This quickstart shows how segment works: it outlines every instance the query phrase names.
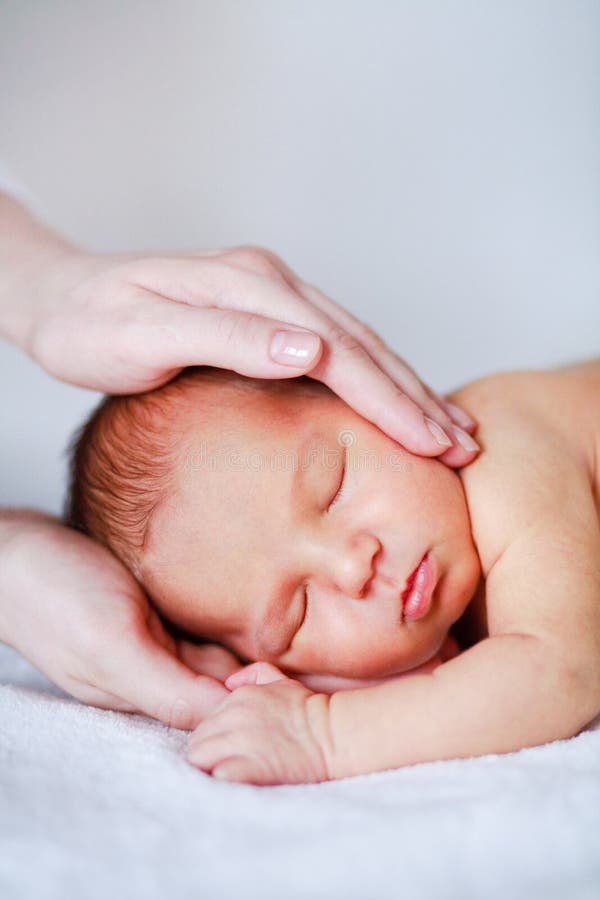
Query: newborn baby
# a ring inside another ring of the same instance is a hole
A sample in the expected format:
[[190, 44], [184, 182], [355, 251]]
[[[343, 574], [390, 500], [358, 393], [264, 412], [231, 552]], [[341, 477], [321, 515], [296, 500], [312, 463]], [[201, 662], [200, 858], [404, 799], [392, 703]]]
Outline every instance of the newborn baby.
[[258, 783], [324, 780], [436, 759], [506, 752], [576, 734], [600, 712], [600, 475], [596, 466], [600, 436], [600, 360], [551, 372], [508, 372], [471, 383], [448, 397], [478, 419], [482, 456], [458, 474], [436, 460], [411, 455], [315, 380], [262, 381], [207, 367], [188, 369], [166, 386], [142, 395], [106, 398], [83, 429], [75, 446], [67, 521], [105, 544], [130, 568], [167, 622], [186, 633], [219, 643], [250, 664], [225, 681], [232, 693], [193, 733], [188, 756], [195, 765], [217, 776]]

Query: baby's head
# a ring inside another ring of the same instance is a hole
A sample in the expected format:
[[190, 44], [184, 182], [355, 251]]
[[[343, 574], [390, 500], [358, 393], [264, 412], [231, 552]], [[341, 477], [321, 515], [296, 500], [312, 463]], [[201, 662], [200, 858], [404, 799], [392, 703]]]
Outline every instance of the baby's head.
[[[439, 461], [410, 454], [357, 413], [321, 383], [309, 378], [265, 381], [210, 367], [188, 368], [167, 385], [141, 395], [106, 397], [78, 434], [71, 459], [71, 487], [65, 514], [67, 523], [103, 542], [130, 568], [164, 618], [187, 632], [228, 646], [243, 660], [267, 659], [290, 673], [323, 673], [360, 678], [389, 675], [410, 669], [433, 657], [474, 593], [480, 572], [462, 486], [458, 475]], [[401, 596], [409, 578], [427, 552], [439, 576], [428, 613], [417, 620], [403, 617]]]

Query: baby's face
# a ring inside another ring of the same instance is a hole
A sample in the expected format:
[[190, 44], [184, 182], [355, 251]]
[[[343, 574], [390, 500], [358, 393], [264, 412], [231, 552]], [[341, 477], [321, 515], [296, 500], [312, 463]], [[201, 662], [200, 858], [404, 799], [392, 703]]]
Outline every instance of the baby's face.
[[[456, 473], [435, 460], [413, 456], [331, 394], [295, 388], [286, 395], [240, 397], [237, 410], [225, 412], [209, 432], [194, 427], [193, 418], [176, 473], [176, 489], [154, 514], [141, 567], [143, 582], [164, 616], [188, 631], [227, 645], [244, 660], [268, 660], [291, 673], [325, 673], [357, 678], [390, 675], [418, 666], [434, 655], [474, 594], [480, 571], [461, 482]], [[401, 596], [407, 581], [427, 552], [438, 575], [429, 612], [415, 621], [403, 617]]]

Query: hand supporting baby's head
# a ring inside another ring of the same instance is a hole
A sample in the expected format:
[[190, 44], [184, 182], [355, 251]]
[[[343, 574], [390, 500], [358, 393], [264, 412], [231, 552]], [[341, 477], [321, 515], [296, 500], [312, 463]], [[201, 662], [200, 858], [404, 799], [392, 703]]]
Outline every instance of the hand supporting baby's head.
[[[67, 522], [103, 542], [131, 569], [165, 619], [193, 634], [224, 644], [245, 660], [267, 660], [292, 673], [325, 673], [347, 677], [378, 677], [416, 667], [434, 655], [473, 594], [479, 573], [462, 486], [456, 474], [437, 461], [413, 456], [360, 416], [320, 383], [307, 378], [279, 381], [252, 379], [222, 370], [203, 367], [185, 370], [172, 382], [147, 394], [106, 398], [81, 431], [73, 449], [70, 496], [66, 512]], [[426, 554], [437, 579], [430, 608], [420, 619], [407, 619], [402, 613], [408, 578]]]

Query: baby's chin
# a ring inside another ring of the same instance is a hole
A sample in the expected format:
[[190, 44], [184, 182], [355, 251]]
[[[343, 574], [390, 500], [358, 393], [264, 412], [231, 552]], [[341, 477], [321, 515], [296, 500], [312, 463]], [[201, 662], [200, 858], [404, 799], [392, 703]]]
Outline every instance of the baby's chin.
[[355, 686], [360, 686], [357, 682], [383, 681], [419, 670], [434, 663], [439, 665], [444, 654], [444, 649], [451, 639], [447, 631], [440, 636], [432, 638], [427, 644], [414, 651], [408, 659], [404, 653], [402, 658], [388, 660], [384, 663], [381, 659], [363, 657], [357, 665], [356, 659], [352, 661], [341, 660], [337, 666], [330, 658], [327, 664], [317, 670], [316, 666], [310, 672], [299, 667], [287, 666], [283, 663], [274, 662], [283, 672], [296, 679], [308, 684], [307, 679], [315, 680], [320, 679], [335, 680], [347, 682], [356, 682]]
[[459, 653], [460, 649], [453, 638], [446, 637], [442, 645], [435, 654], [417, 666], [384, 675], [364, 677], [348, 677], [330, 674], [289, 674], [294, 678], [302, 683], [312, 691], [330, 694], [340, 690], [350, 690], [365, 687], [371, 687], [401, 678], [421, 674], [430, 674], [446, 661]]

